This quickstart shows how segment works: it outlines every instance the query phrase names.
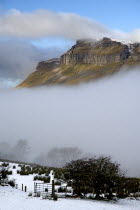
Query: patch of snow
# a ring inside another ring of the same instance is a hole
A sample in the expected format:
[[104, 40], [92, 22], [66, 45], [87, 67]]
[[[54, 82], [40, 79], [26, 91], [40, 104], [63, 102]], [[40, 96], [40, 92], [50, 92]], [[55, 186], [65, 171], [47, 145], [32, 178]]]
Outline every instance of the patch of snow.
[[85, 210], [113, 210], [140, 210], [140, 201], [127, 199], [121, 200], [117, 203], [116, 204], [112, 203], [88, 200], [72, 199], [58, 199], [58, 201], [46, 200], [42, 200], [42, 198], [30, 197], [28, 197], [28, 193], [22, 192], [21, 190], [17, 190], [13, 188], [9, 187], [1, 187], [0, 185], [0, 210], [11, 210], [15, 209], [22, 210], [28, 209], [26, 210], [47, 210], [45, 209], [52, 210], [78, 210], [76, 209]]

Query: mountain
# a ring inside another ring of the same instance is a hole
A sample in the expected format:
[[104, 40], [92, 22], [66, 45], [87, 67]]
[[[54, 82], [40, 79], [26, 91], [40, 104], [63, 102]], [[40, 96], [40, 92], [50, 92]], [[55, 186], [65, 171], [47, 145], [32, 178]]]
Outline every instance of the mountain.
[[77, 84], [79, 83], [97, 79], [105, 76], [110, 75], [118, 71], [125, 65], [129, 66], [133, 65], [140, 64], [140, 43], [130, 44], [127, 45], [117, 41], [114, 41], [108, 38], [104, 38], [98, 41], [92, 40], [78, 40], [75, 45], [58, 59], [53, 59], [46, 61], [39, 62], [35, 72], [31, 74], [20, 84], [16, 87], [31, 87], [47, 85], [63, 84], [70, 85]]

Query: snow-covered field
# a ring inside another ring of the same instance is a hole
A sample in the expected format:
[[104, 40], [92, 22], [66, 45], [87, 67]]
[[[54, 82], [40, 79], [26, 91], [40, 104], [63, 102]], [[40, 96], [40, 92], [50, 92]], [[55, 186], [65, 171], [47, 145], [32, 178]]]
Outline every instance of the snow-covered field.
[[[23, 175], [17, 174], [17, 170], [21, 170], [21, 167], [17, 166], [19, 165], [15, 163], [9, 163], [8, 167], [7, 167], [9, 171], [12, 171], [12, 175], [8, 175], [8, 179], [11, 180], [13, 180], [14, 179], [16, 184], [18, 185], [18, 189], [22, 190], [22, 183], [23, 185], [24, 190], [26, 185], [27, 189], [27, 192], [34, 192], [34, 183], [36, 182], [40, 183], [44, 182], [39, 180], [35, 181], [34, 180], [34, 176], [38, 175], [39, 174], [35, 174]], [[55, 185], [55, 189], [57, 190], [60, 186], [59, 185]], [[13, 167], [14, 166], [17, 168], [13, 169]], [[0, 162], [0, 166], [2, 163], [4, 162]], [[62, 186], [66, 185], [64, 184], [60, 185]], [[71, 189], [71, 187], [66, 188], [69, 189]]]
[[28, 193], [22, 192], [21, 190], [17, 190], [13, 188], [9, 187], [1, 187], [0, 185], [0, 210], [16, 210], [14, 209], [21, 210], [71, 210], [120, 210], [140, 210], [140, 201], [132, 200], [124, 199], [126, 200], [121, 200], [116, 204], [89, 200], [69, 199], [58, 199], [58, 201], [48, 200], [42, 200], [42, 198], [30, 197], [28, 197]]
[[[5, 187], [0, 186], [0, 210], [16, 210], [14, 209], [21, 210], [53, 210], [105, 210], [140, 210], [140, 200], [133, 200], [127, 199], [119, 200], [117, 203], [105, 202], [98, 201], [77, 199], [67, 199], [59, 198], [58, 201], [49, 200], [45, 199], [45, 200], [41, 197], [37, 198], [37, 197], [28, 196], [29, 192], [33, 192], [34, 190], [34, 183], [33, 179], [35, 175], [35, 174], [21, 176], [20, 174], [17, 174], [17, 170], [21, 170], [17, 163], [9, 163], [9, 167], [8, 165], [9, 170], [12, 170], [12, 175], [8, 175], [10, 180], [15, 179], [16, 184], [18, 184], [18, 189], [13, 188], [9, 186], [3, 186]], [[23, 192], [21, 189], [22, 189], [22, 184], [27, 187], [27, 192]], [[14, 170], [13, 166], [17, 166]], [[0, 164], [2, 163], [1, 161]]]
[[[16, 184], [18, 184], [18, 189], [20, 189], [21, 191], [22, 187], [22, 183], [25, 188], [26, 185], [27, 189], [27, 192], [34, 191], [34, 180], [33, 182], [34, 176], [37, 174], [23, 175], [17, 174], [17, 170], [19, 170], [22, 168], [17, 165], [19, 164], [13, 163], [9, 163], [9, 166], [8, 167], [11, 172], [12, 170], [12, 175], [8, 175], [9, 180], [13, 180], [14, 179]], [[15, 170], [14, 168], [13, 170], [13, 166], [16, 166]], [[4, 162], [0, 162], [1, 165]], [[43, 181], [39, 181], [39, 180], [36, 182], [41, 182]]]

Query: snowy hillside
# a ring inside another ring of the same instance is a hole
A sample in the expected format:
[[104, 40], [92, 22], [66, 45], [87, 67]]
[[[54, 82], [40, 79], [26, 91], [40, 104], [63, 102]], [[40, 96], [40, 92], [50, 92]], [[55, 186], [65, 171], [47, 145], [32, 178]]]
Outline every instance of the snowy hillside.
[[[7, 167], [9, 171], [12, 171], [12, 175], [10, 175], [8, 176], [9, 180], [13, 180], [14, 179], [16, 184], [18, 185], [18, 189], [22, 190], [22, 183], [23, 185], [23, 186], [27, 186], [27, 192], [35, 190], [34, 189], [34, 177], [36, 174], [25, 175], [21, 175], [17, 173], [18, 169], [20, 172], [21, 168], [19, 165], [20, 164], [13, 163], [9, 163], [8, 167]], [[1, 162], [0, 162], [1, 165], [3, 163]], [[15, 166], [15, 168], [12, 167]]]
[[[12, 175], [8, 175], [9, 180], [15, 180], [16, 185], [18, 185], [18, 189], [13, 188], [10, 186], [0, 186], [0, 210], [11, 210], [15, 209], [22, 210], [26, 209], [29, 210], [35, 209], [36, 210], [47, 210], [45, 209], [52, 210], [78, 210], [76, 209], [85, 210], [94, 210], [92, 209], [99, 210], [140, 210], [140, 200], [136, 199], [131, 200], [130, 198], [126, 199], [121, 199], [116, 202], [107, 202], [84, 199], [60, 198], [56, 202], [52, 200], [45, 199], [44, 200], [42, 196], [38, 197], [34, 197], [34, 193], [32, 193], [32, 196], [29, 196], [30, 192], [34, 192], [34, 177], [37, 174], [21, 175], [17, 172], [21, 170], [22, 165], [19, 166], [19, 164], [13, 163], [9, 163], [9, 164], [6, 168], [10, 171], [12, 171]], [[27, 186], [27, 192], [23, 192], [22, 189], [22, 183], [24, 187]], [[61, 186], [56, 185], [56, 189]], [[4, 163], [0, 162], [0, 165]], [[43, 182], [38, 180], [37, 182]], [[51, 172], [51, 176], [54, 176], [52, 174]]]

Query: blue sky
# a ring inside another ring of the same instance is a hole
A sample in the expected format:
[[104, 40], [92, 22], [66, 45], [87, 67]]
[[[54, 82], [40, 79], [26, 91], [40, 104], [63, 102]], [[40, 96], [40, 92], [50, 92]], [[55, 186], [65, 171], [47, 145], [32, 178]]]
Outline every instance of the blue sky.
[[119, 29], [127, 32], [133, 30], [137, 28], [140, 28], [140, 0], [0, 0], [1, 9], [5, 11], [10, 10], [8, 9], [14, 8], [24, 12], [29, 12], [40, 9], [46, 9], [58, 12], [69, 12], [78, 14], [82, 16], [88, 17], [95, 20], [100, 22], [108, 27], [112, 29]]

